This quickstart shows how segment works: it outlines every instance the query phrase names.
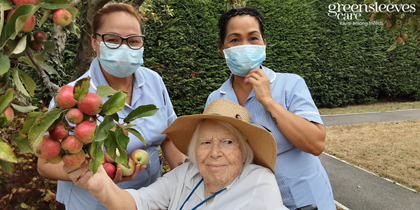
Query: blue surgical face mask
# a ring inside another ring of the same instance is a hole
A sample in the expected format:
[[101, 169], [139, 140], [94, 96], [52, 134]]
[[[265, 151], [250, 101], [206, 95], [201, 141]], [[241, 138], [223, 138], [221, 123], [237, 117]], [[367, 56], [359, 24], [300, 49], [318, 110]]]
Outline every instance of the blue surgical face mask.
[[255, 69], [259, 69], [262, 63], [266, 58], [266, 45], [241, 45], [239, 46], [232, 47], [223, 50], [227, 64], [229, 68], [234, 75], [242, 76], [243, 77], [247, 76], [250, 71]]
[[[112, 75], [116, 77], [121, 78], [127, 77], [133, 74], [143, 63], [143, 55], [144, 47], [138, 50], [134, 50], [130, 49], [127, 45], [123, 44], [117, 49], [111, 49], [105, 46], [104, 42], [98, 43], [100, 46], [100, 56], [99, 60], [101, 65], [105, 71]], [[107, 43], [109, 47], [115, 44]], [[115, 45], [116, 48], [119, 45]]]

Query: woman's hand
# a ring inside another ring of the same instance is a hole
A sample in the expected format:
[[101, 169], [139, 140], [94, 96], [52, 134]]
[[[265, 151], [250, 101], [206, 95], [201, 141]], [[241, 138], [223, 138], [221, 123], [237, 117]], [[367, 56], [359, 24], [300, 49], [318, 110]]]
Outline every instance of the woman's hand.
[[115, 184], [117, 184], [121, 182], [128, 181], [135, 179], [138, 173], [139, 173], [147, 167], [148, 166], [144, 165], [136, 164], [134, 173], [130, 176], [122, 176], [122, 169], [120, 168], [117, 169], [116, 174], [113, 180]]
[[266, 75], [262, 69], [253, 69], [255, 70], [251, 70], [245, 78], [244, 81], [245, 85], [249, 83], [252, 84], [256, 98], [263, 106], [268, 102], [272, 100], [272, 96], [270, 90], [270, 80], [267, 75]]

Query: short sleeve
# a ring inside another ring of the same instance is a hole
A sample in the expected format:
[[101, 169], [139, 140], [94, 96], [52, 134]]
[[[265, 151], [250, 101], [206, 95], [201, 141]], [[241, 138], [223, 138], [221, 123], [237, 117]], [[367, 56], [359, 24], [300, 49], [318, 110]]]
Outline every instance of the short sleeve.
[[303, 78], [299, 76], [295, 75], [296, 79], [288, 81], [293, 81], [293, 84], [289, 85], [291, 86], [290, 92], [286, 94], [286, 103], [288, 111], [289, 111], [311, 122], [319, 123], [320, 124], [324, 124], [321, 118], [318, 110], [313, 100], [309, 90]]

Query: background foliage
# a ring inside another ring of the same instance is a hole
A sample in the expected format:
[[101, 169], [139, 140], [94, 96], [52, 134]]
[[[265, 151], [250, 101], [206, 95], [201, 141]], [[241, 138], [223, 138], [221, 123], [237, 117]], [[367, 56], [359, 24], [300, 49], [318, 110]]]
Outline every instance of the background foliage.
[[[390, 31], [383, 30], [378, 26], [348, 26], [340, 25], [338, 20], [327, 16], [328, 5], [338, 1], [324, 0], [307, 1], [287, 0], [283, 1], [253, 0], [246, 5], [258, 9], [266, 19], [267, 60], [262, 64], [278, 72], [296, 73], [305, 79], [315, 101], [319, 107], [334, 107], [355, 104], [365, 104], [381, 101], [420, 100], [420, 77], [418, 53], [419, 49], [413, 38], [407, 40], [406, 45], [391, 52], [385, 52], [396, 39]], [[230, 73], [217, 47], [217, 20], [226, 9], [217, 1], [198, 1], [180, 0], [171, 3], [175, 17], [164, 19], [159, 23], [147, 23], [146, 60], [145, 66], [155, 70], [161, 74], [166, 84], [178, 115], [200, 113], [204, 107], [207, 96], [219, 87], [228, 77]], [[408, 37], [414, 37], [407, 28]]]

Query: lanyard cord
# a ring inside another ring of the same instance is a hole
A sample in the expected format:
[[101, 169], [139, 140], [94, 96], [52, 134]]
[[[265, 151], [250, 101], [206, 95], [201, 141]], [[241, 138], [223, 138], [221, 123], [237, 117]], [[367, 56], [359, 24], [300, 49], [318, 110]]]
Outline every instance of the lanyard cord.
[[[225, 190], [227, 189], [225, 188], [222, 189], [208, 198], [203, 201], [192, 209], [193, 210], [197, 209], [200, 206], [220, 193]], [[184, 202], [180, 209], [181, 210], [182, 210], [182, 209], [185, 204], [190, 198], [194, 192], [202, 182], [203, 180], [202, 178], [199, 183], [198, 183], [190, 194]]]

